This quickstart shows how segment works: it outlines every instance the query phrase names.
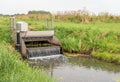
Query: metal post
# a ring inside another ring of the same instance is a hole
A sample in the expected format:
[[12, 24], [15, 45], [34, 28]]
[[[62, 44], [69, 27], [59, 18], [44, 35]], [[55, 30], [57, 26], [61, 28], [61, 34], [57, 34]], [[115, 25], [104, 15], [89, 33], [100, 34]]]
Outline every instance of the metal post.
[[16, 22], [15, 17], [10, 17], [10, 27], [14, 29], [15, 29], [16, 25]]
[[54, 19], [52, 17], [52, 30], [54, 30]]
[[13, 22], [12, 24], [13, 21], [11, 16], [10, 19], [10, 31], [11, 35], [10, 33], [11, 39], [13, 35], [12, 30], [13, 32]]
[[54, 19], [53, 18], [49, 19], [47, 17], [46, 22], [46, 26], [47, 30], [54, 30]]
[[14, 30], [16, 27], [16, 22], [15, 17], [10, 17], [10, 28], [11, 36], [12, 40], [14, 36]]
[[13, 29], [16, 29], [16, 21], [14, 16], [13, 21]]
[[46, 20], [46, 27], [48, 30], [48, 17]]
[[20, 39], [20, 31], [17, 31], [17, 51], [20, 52], [21, 52]]

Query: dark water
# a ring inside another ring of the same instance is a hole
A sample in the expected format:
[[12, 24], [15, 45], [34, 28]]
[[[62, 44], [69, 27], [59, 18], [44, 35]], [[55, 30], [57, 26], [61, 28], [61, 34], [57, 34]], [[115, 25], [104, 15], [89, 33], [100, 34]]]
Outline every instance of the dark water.
[[101, 61], [99, 61], [95, 59], [87, 58], [79, 57], [76, 57], [72, 58], [68, 58], [68, 61], [64, 63], [60, 63], [52, 66], [51, 64], [50, 69], [47, 69], [47, 70], [52, 77], [58, 80], [58, 82], [117, 82], [117, 80], [120, 80], [120, 65], [115, 65], [110, 63], [106, 63]]

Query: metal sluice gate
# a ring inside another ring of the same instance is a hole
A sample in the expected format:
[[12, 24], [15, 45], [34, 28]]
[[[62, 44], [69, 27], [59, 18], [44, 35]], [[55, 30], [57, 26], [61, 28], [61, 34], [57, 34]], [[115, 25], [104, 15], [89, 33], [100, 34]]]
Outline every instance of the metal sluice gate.
[[[29, 59], [29, 60], [38, 61], [40, 59], [46, 59], [46, 58], [50, 59], [50, 57], [52, 58], [56, 56], [56, 57], [60, 57], [62, 56], [61, 53], [62, 55], [62, 50], [59, 40], [54, 36], [53, 23], [53, 19], [51, 20], [52, 22], [51, 21], [52, 30], [48, 29], [50, 30], [42, 31], [29, 31], [28, 28], [28, 24], [25, 22], [17, 22], [15, 21], [15, 17], [12, 17], [10, 18], [11, 22], [11, 36], [12, 40], [16, 43], [18, 53], [19, 52], [20, 52], [22, 57], [25, 57]], [[46, 23], [46, 25], [48, 25], [48, 23]], [[47, 21], [48, 22], [48, 18]], [[47, 27], [49, 26], [45, 26]], [[15, 24], [17, 25], [14, 25]]]

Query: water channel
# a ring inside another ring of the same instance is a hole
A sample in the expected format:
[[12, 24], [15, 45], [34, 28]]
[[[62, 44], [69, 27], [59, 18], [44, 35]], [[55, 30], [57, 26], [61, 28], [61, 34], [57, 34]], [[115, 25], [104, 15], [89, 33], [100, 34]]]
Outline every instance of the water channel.
[[119, 80], [120, 82], [120, 65], [116, 65], [111, 63], [107, 63], [102, 61], [91, 58], [79, 57], [69, 57], [67, 61], [63, 63], [64, 62], [60, 63], [61, 62], [57, 63], [57, 62], [53, 64], [50, 64], [50, 66], [47, 66], [46, 70], [50, 76], [57, 80], [59, 82], [117, 82]]
[[120, 80], [120, 65], [117, 65], [109, 63], [105, 63], [105, 62], [94, 59], [89, 58], [77, 57], [72, 58], [74, 57], [70, 58], [68, 58], [68, 61], [64, 63], [59, 64], [55, 66], [50, 70], [49, 69], [49, 74], [54, 78], [58, 80], [58, 82], [117, 82], [115, 81]]

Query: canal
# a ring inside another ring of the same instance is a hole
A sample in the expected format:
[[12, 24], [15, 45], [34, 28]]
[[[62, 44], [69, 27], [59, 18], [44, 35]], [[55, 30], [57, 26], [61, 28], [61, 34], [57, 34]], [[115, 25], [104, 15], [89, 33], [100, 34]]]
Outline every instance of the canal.
[[120, 82], [120, 65], [116, 65], [114, 64], [108, 63], [94, 59], [90, 58], [78, 57], [69, 57], [67, 61], [63, 63], [60, 63], [55, 65], [55, 64], [51, 66], [50, 65], [49, 71], [47, 68], [47, 70], [51, 76], [52, 77], [57, 80], [59, 81], [57, 82], [117, 82], [119, 80]]

